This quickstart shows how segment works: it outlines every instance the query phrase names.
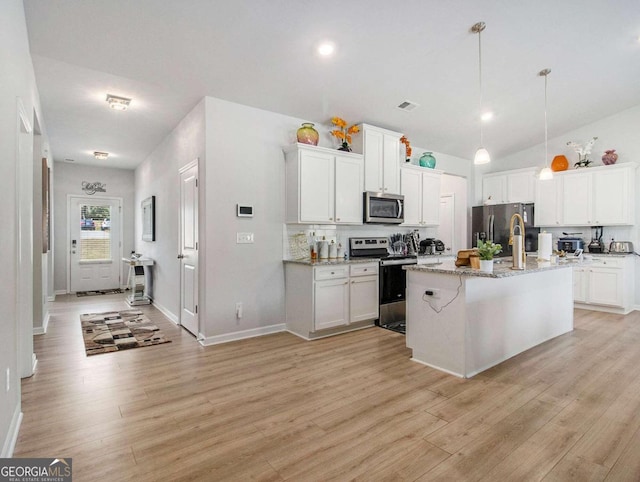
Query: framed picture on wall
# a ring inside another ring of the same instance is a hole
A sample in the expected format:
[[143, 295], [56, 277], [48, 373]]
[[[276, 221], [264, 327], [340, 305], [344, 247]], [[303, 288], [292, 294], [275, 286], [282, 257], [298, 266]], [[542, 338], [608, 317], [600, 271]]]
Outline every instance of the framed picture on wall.
[[141, 205], [142, 209], [142, 240], [147, 241], [155, 241], [155, 196], [151, 196], [142, 201]]

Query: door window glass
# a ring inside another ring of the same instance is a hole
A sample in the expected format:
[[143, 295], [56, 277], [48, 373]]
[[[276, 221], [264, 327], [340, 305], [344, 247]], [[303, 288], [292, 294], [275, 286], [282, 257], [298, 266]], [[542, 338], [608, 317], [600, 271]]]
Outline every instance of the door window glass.
[[107, 205], [82, 204], [80, 207], [80, 226], [81, 230], [80, 241], [80, 261], [97, 261], [112, 260], [111, 251], [111, 206]]

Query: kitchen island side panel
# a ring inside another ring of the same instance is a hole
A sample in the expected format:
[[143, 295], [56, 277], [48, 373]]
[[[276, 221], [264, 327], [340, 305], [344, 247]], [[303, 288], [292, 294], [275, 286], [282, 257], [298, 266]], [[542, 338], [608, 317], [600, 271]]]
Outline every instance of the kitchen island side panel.
[[[528, 273], [517, 276], [498, 278], [479, 277], [423, 271], [408, 271], [407, 294], [407, 346], [413, 350], [413, 360], [461, 377], [470, 377], [528, 349], [573, 329], [572, 270], [568, 268]], [[437, 297], [426, 295], [425, 291], [434, 291]]]

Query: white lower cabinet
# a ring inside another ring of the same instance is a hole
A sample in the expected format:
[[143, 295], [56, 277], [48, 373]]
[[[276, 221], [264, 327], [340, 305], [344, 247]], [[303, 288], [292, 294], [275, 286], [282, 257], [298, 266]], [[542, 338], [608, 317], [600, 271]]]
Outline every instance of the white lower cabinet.
[[311, 339], [343, 332], [374, 324], [379, 312], [378, 283], [378, 262], [370, 263], [344, 264], [329, 266], [313, 266], [296, 263], [286, 263], [285, 268], [286, 323], [288, 331], [292, 332], [307, 339]]
[[579, 265], [574, 268], [574, 302], [576, 307], [604, 311], [608, 311], [625, 314], [633, 310], [634, 282], [635, 276], [634, 271], [633, 256], [594, 256], [590, 264]]

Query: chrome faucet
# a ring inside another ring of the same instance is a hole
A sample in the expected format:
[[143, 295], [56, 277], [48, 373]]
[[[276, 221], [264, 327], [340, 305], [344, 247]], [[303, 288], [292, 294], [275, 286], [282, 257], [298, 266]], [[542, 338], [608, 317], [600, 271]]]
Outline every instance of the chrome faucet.
[[[524, 247], [525, 231], [523, 217], [517, 213], [511, 217], [510, 226], [510, 230], [509, 245], [513, 246], [513, 260], [512, 269], [524, 270], [526, 265], [526, 255]], [[520, 234], [515, 234], [515, 228], [518, 228]], [[514, 226], [514, 221], [518, 220], [518, 225]]]

